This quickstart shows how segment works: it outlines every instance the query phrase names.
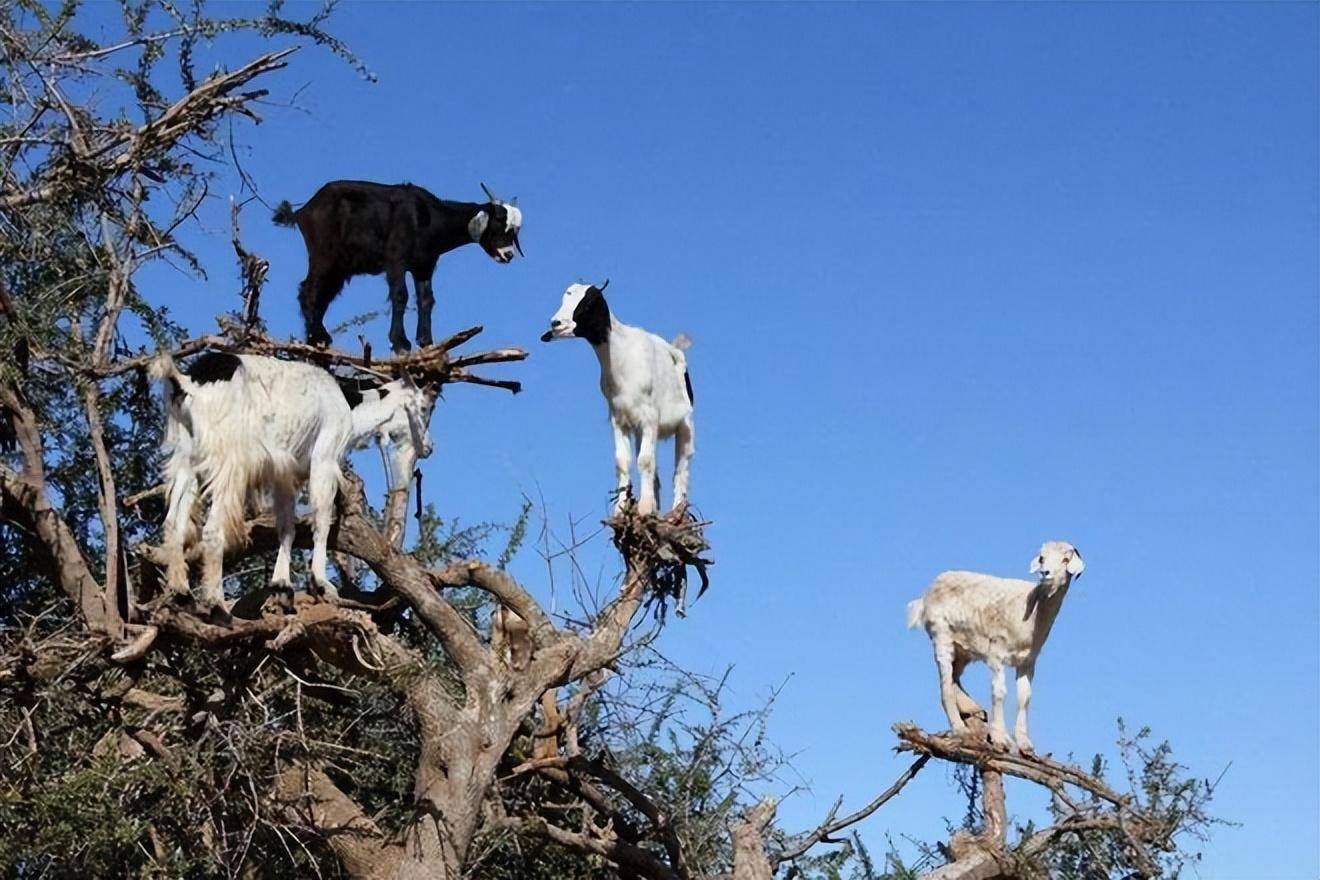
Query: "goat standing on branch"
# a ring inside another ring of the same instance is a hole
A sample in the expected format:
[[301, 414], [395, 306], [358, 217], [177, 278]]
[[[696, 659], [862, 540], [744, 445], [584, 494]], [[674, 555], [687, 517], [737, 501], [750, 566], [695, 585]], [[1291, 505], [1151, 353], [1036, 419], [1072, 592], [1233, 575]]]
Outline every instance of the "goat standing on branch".
[[1035, 664], [1071, 583], [1086, 568], [1078, 550], [1064, 541], [1045, 542], [1029, 570], [1040, 575], [1038, 583], [965, 571], [947, 571], [936, 577], [924, 595], [908, 604], [908, 627], [924, 625], [933, 643], [940, 680], [941, 701], [954, 733], [965, 734], [968, 729], [961, 716], [981, 711], [962, 689], [959, 676], [970, 661], [983, 659], [991, 669], [992, 681], [991, 741], [1002, 749], [1009, 746], [1004, 720], [1005, 664], [1013, 666], [1017, 675], [1017, 709], [1014, 737], [1021, 752], [1035, 750], [1028, 736], [1028, 715]]
[[299, 485], [306, 482], [315, 530], [311, 572], [314, 583], [330, 597], [338, 594], [327, 575], [327, 542], [340, 480], [342, 459], [351, 446], [384, 430], [402, 416], [409, 430], [389, 433], [393, 442], [410, 447], [409, 455], [428, 457], [432, 447], [428, 427], [434, 396], [419, 389], [407, 377], [391, 382], [351, 404], [333, 377], [319, 366], [259, 356], [209, 352], [196, 359], [186, 371], [180, 371], [167, 353], [155, 361], [154, 373], [165, 381], [168, 508], [165, 525], [169, 586], [172, 591], [187, 592], [187, 575], [184, 546], [190, 530], [192, 509], [200, 491], [211, 503], [201, 534], [202, 556], [201, 599], [210, 606], [223, 608], [222, 570], [224, 550], [244, 541], [246, 504], [251, 494], [268, 492], [273, 502], [279, 546], [271, 584], [290, 587], [290, 558], [294, 534], [294, 496]]
[[541, 336], [542, 342], [578, 336], [589, 341], [601, 366], [600, 387], [609, 407], [614, 436], [617, 489], [616, 512], [624, 504], [630, 485], [631, 456], [630, 438], [636, 447], [641, 486], [638, 513], [653, 514], [658, 507], [659, 481], [656, 469], [656, 447], [659, 438], [675, 437], [674, 510], [686, 504], [691, 459], [694, 453], [693, 394], [683, 349], [689, 344], [683, 335], [671, 343], [643, 329], [625, 324], [613, 316], [602, 294], [609, 281], [600, 285], [572, 284], [565, 290], [561, 306], [550, 321], [551, 329]]
[[298, 226], [308, 251], [308, 271], [298, 290], [308, 343], [328, 347], [332, 341], [322, 322], [328, 307], [351, 277], [362, 274], [386, 274], [392, 313], [389, 337], [395, 353], [411, 350], [402, 322], [407, 300], [406, 274], [412, 273], [418, 314], [416, 340], [423, 348], [432, 345], [431, 315], [434, 302], [432, 279], [439, 256], [474, 241], [497, 263], [509, 263], [521, 250], [519, 235], [523, 217], [515, 202], [501, 202], [482, 184], [489, 200], [483, 204], [442, 200], [420, 187], [410, 184], [390, 185], [359, 181], [334, 181], [323, 186], [296, 212], [286, 200], [277, 206], [273, 220], [279, 225]]

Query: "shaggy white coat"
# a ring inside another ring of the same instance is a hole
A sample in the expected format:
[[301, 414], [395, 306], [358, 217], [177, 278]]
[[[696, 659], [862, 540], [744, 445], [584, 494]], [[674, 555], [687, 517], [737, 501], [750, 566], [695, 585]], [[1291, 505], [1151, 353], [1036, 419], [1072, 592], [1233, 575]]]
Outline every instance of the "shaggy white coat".
[[406, 379], [392, 382], [352, 409], [334, 380], [324, 369], [304, 363], [251, 355], [239, 355], [241, 365], [228, 381], [197, 383], [178, 370], [168, 354], [158, 359], [153, 371], [166, 382], [167, 421], [165, 442], [168, 503], [164, 536], [170, 559], [166, 580], [173, 590], [187, 591], [187, 572], [183, 549], [191, 530], [192, 512], [199, 495], [211, 503], [201, 531], [203, 562], [200, 589], [202, 601], [223, 607], [223, 556], [225, 548], [245, 541], [245, 515], [248, 501], [259, 494], [271, 498], [280, 543], [271, 584], [289, 586], [296, 490], [306, 484], [315, 528], [311, 571], [314, 582], [331, 597], [338, 594], [327, 575], [327, 543], [344, 455], [351, 446], [403, 421], [408, 430], [387, 430], [391, 440], [407, 448], [408, 460], [429, 455], [432, 447], [428, 429], [431, 399]]

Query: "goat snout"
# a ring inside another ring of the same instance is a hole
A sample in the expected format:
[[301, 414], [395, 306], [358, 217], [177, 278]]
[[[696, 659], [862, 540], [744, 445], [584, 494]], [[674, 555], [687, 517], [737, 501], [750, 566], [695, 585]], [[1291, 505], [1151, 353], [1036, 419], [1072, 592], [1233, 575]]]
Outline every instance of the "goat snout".
[[550, 329], [541, 336], [541, 341], [548, 342], [556, 338], [562, 338], [571, 335], [572, 329], [570, 322], [557, 318], [550, 319]]

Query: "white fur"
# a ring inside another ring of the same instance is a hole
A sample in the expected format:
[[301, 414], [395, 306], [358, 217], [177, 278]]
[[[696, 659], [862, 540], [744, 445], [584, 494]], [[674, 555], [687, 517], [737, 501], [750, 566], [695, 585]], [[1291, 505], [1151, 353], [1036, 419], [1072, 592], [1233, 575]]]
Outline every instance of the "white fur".
[[[620, 322], [611, 312], [609, 334], [605, 345], [592, 345], [600, 363], [600, 388], [608, 404], [614, 438], [617, 497], [616, 510], [630, 487], [632, 450], [635, 445], [641, 486], [638, 509], [641, 514], [654, 513], [658, 506], [659, 484], [656, 468], [656, 447], [659, 439], [675, 437], [674, 508], [684, 505], [688, 494], [690, 463], [695, 451], [693, 409], [685, 387], [686, 361], [683, 350], [646, 330]], [[590, 285], [572, 284], [566, 289], [559, 311], [553, 316], [551, 333], [554, 338], [571, 338], [574, 329], [573, 314]]]
[[[433, 450], [429, 428], [414, 440], [413, 424], [414, 418], [406, 407], [397, 407], [386, 422], [375, 431], [375, 440], [385, 464], [386, 483], [393, 489], [405, 487], [411, 478], [417, 461], [429, 457]], [[430, 395], [426, 395], [419, 414], [421, 424], [429, 426], [435, 399]], [[381, 400], [379, 390], [364, 390], [363, 404]], [[371, 442], [369, 436], [360, 439], [356, 444], [358, 448], [363, 448]]]
[[389, 393], [369, 392], [359, 406], [351, 409], [333, 378], [321, 368], [303, 363], [250, 355], [239, 355], [241, 365], [228, 381], [196, 383], [179, 371], [168, 354], [156, 362], [154, 373], [166, 381], [167, 426], [166, 431], [168, 509], [165, 524], [165, 543], [171, 557], [166, 579], [173, 590], [188, 589], [183, 550], [190, 529], [192, 510], [200, 491], [211, 503], [201, 534], [203, 551], [202, 600], [214, 605], [223, 604], [222, 571], [224, 549], [245, 539], [245, 509], [251, 496], [269, 493], [275, 513], [279, 547], [271, 583], [288, 585], [294, 528], [294, 497], [299, 486], [306, 483], [314, 526], [312, 578], [329, 595], [337, 594], [327, 575], [327, 544], [344, 454], [353, 444], [383, 434], [405, 451], [408, 461], [429, 454], [432, 445], [427, 427], [431, 403], [429, 396], [404, 379], [383, 386]]
[[487, 212], [483, 210], [477, 213], [468, 223], [468, 230], [470, 237], [473, 242], [479, 241], [487, 228], [489, 221], [489, 216]]
[[[484, 234], [489, 224], [489, 213], [482, 209], [469, 221], [468, 230], [471, 241], [478, 242]], [[506, 231], [515, 232], [520, 230], [523, 221], [521, 209], [510, 203], [499, 201], [495, 203], [503, 207], [506, 212]], [[510, 262], [516, 254], [514, 246], [504, 246], [496, 249], [501, 262]]]
[[522, 212], [518, 207], [510, 203], [503, 202], [499, 203], [504, 206], [507, 212], [507, 227], [511, 230], [520, 230], [523, 221]]
[[[502, 201], [498, 203], [506, 209], [506, 231], [515, 232], [520, 230], [522, 223], [522, 214], [519, 208], [509, 203]], [[514, 257], [516, 252], [514, 246], [507, 245], [496, 249], [502, 262], [510, 262]]]
[[1073, 578], [1081, 574], [1085, 566], [1077, 549], [1065, 542], [1052, 541], [1043, 544], [1029, 571], [1040, 574], [1040, 582], [1002, 578], [966, 571], [948, 571], [937, 576], [923, 596], [908, 604], [908, 627], [923, 624], [932, 640], [940, 680], [941, 702], [954, 732], [966, 732], [960, 706], [970, 713], [980, 710], [961, 688], [960, 674], [972, 660], [985, 660], [992, 673], [991, 739], [998, 745], [1007, 746], [1008, 739], [1004, 724], [1005, 664], [1015, 668], [1017, 679], [1017, 709], [1014, 735], [1019, 749], [1029, 752], [1034, 748], [1028, 736], [1028, 710], [1035, 664]]

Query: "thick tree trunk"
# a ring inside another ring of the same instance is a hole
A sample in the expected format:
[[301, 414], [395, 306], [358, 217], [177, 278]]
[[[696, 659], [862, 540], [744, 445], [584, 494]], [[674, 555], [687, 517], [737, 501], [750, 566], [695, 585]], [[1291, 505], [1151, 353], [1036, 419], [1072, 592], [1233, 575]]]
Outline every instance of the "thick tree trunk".
[[767, 799], [761, 801], [747, 812], [742, 821], [735, 824], [730, 828], [734, 853], [733, 880], [773, 880], [773, 869], [766, 852], [765, 831], [775, 816], [776, 805], [773, 800]]

